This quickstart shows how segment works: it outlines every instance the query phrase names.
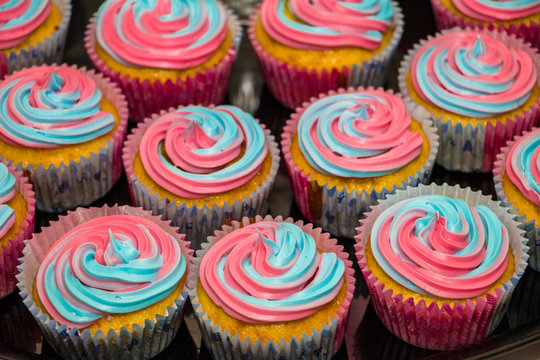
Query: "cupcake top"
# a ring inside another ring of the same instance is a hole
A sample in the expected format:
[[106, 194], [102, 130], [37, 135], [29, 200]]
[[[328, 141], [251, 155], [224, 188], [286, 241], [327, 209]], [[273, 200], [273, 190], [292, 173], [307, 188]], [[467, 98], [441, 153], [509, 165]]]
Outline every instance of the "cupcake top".
[[10, 1], [2, 1], [0, 8], [0, 49], [6, 49], [17, 45], [21, 43], [36, 29], [45, 21], [51, 10], [51, 6], [49, 0], [14, 0]]
[[288, 222], [261, 221], [236, 230], [226, 235], [207, 250], [201, 261], [199, 276], [202, 286], [214, 302], [231, 316], [245, 322], [256, 323], [294, 320], [308, 316], [316, 312], [323, 306], [333, 300], [340, 290], [344, 280], [345, 264], [335, 253], [318, 252], [314, 238], [296, 225]]
[[409, 130], [412, 121], [400, 96], [379, 90], [368, 89], [353, 93], [345, 93], [322, 98], [309, 105], [301, 115], [297, 126], [299, 147], [310, 165], [321, 173], [343, 177], [373, 177], [390, 173], [409, 163], [421, 153], [424, 140], [420, 134]]
[[8, 143], [20, 146], [42, 148], [54, 148], [66, 145], [82, 143], [96, 138], [111, 131], [115, 122], [115, 118], [111, 113], [100, 110], [102, 95], [95, 82], [89, 75], [79, 72], [76, 68], [64, 66], [43, 66], [24, 69], [9, 76], [0, 84], [0, 138]]
[[526, 52], [509, 47], [502, 42], [484, 34], [471, 31], [461, 31], [442, 34], [430, 39], [419, 48], [413, 58], [411, 69], [411, 77], [414, 88], [421, 98], [431, 104], [453, 113], [474, 118], [488, 118], [517, 108], [527, 101], [537, 80], [537, 72], [532, 60]]
[[467, 16], [476, 19], [486, 21], [502, 21], [518, 19], [540, 12], [540, 0], [507, 0], [503, 1], [499, 0], [451, 0], [457, 9]]
[[509, 239], [507, 229], [494, 212], [484, 205], [471, 206], [461, 199], [454, 199], [439, 195], [427, 195], [400, 201], [389, 207], [376, 218], [372, 228], [370, 238], [372, 252], [377, 262], [387, 275], [403, 286], [419, 294], [428, 294], [440, 297], [458, 299], [479, 296], [488, 290], [503, 274], [509, 261]]
[[295, 48], [311, 50], [322, 50], [344, 46], [359, 47], [371, 50], [378, 48], [381, 43], [384, 34], [391, 25], [394, 12], [392, 0], [377, 0], [350, 2], [329, 0], [325, 1], [293, 0], [264, 0], [261, 9], [261, 18], [264, 29], [273, 39], [285, 45]]
[[15, 193], [15, 184], [16, 180], [14, 175], [10, 173], [7, 167], [2, 163], [0, 163], [0, 238], [4, 236], [15, 223], [15, 212], [9, 205], [5, 204], [14, 197]]
[[40, 299], [46, 310], [55, 320], [70, 327], [85, 328], [101, 317], [119, 313], [126, 313], [136, 311], [155, 303], [168, 296], [176, 287], [186, 270], [187, 262], [181, 251], [178, 241], [151, 220], [131, 215], [114, 215], [92, 219], [77, 226], [59, 238], [49, 250], [40, 265], [36, 279], [36, 288]]
[[251, 115], [233, 106], [220, 106], [213, 108], [207, 108], [200, 106], [187, 106], [158, 117], [146, 129], [140, 143], [139, 152], [144, 169], [156, 183], [172, 193], [185, 198], [198, 198], [234, 189], [250, 181], [259, 171], [268, 152], [268, 146], [263, 129]]
[[531, 131], [517, 141], [510, 150], [506, 159], [506, 171], [509, 177], [512, 182], [528, 200], [540, 207], [540, 127]]
[[226, 10], [217, 0], [195, 0], [191, 1], [173, 0], [107, 0], [101, 6], [96, 17], [96, 38], [100, 46], [119, 63], [133, 67], [145, 67], [171, 69], [183, 69], [192, 67], [202, 64], [214, 54], [225, 39], [227, 34], [227, 27]]

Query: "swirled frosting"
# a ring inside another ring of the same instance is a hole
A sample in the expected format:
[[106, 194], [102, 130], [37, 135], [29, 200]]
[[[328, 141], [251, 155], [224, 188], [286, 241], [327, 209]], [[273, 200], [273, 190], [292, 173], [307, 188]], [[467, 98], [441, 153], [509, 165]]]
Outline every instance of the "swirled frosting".
[[187, 198], [197, 198], [234, 189], [248, 182], [259, 171], [268, 151], [264, 133], [261, 127], [251, 115], [233, 106], [219, 106], [211, 109], [199, 106], [188, 106], [166, 114], [155, 120], [146, 130], [141, 140], [139, 149], [141, 160], [145, 170], [156, 183], [176, 195]]
[[517, 141], [512, 147], [509, 152], [506, 161], [506, 171], [513, 184], [516, 186], [525, 197], [538, 206], [540, 206], [540, 127], [530, 132]]
[[15, 211], [9, 206], [6, 203], [14, 197], [15, 193], [15, 184], [16, 180], [14, 175], [10, 173], [6, 166], [2, 163], [0, 163], [0, 238], [4, 236], [15, 223]]
[[71, 327], [85, 328], [101, 317], [113, 314], [134, 312], [157, 302], [169, 295], [176, 287], [186, 270], [187, 262], [180, 249], [178, 242], [152, 221], [132, 215], [115, 215], [91, 219], [81, 224], [65, 234], [51, 247], [40, 265], [36, 279], [36, 288], [40, 299], [48, 313], [59, 322]]
[[96, 22], [96, 38], [102, 48], [118, 62], [130, 66], [136, 66], [171, 69], [182, 69], [200, 65], [210, 58], [217, 50], [226, 37], [227, 31], [226, 11], [220, 3], [215, 0], [109, 0], [104, 2], [97, 13]]
[[452, 0], [452, 2], [460, 12], [472, 18], [485, 21], [503, 21], [517, 19], [532, 15], [540, 11], [540, 0], [464, 0]]
[[412, 61], [411, 76], [416, 92], [426, 101], [450, 112], [470, 117], [485, 118], [516, 109], [529, 98], [531, 91], [537, 80], [537, 72], [529, 55], [523, 51], [508, 47], [502, 42], [480, 33], [465, 31], [439, 35], [428, 41], [419, 48]]
[[296, 320], [313, 314], [325, 304], [333, 300], [343, 284], [344, 262], [334, 253], [318, 253], [314, 238], [292, 223], [262, 221], [234, 231], [216, 242], [203, 256], [200, 268], [200, 280], [205, 290], [215, 303], [222, 308], [230, 315], [242, 321], [253, 323]]
[[391, 206], [376, 218], [371, 231], [371, 249], [378, 264], [390, 277], [403, 286], [421, 294], [429, 294], [440, 297], [457, 299], [478, 296], [487, 291], [499, 278], [505, 270], [508, 262], [509, 240], [507, 230], [493, 211], [484, 205], [470, 206], [464, 201], [437, 195], [428, 195], [401, 201]]
[[0, 138], [8, 143], [21, 146], [43, 148], [52, 148], [89, 141], [111, 131], [114, 125], [115, 119], [111, 113], [99, 110], [102, 94], [91, 77], [67, 66], [41, 66], [22, 70], [6, 78], [0, 85]]
[[423, 140], [421, 135], [409, 130], [411, 119], [400, 97], [380, 90], [365, 90], [361, 92], [341, 94], [320, 99], [309, 106], [300, 117], [297, 128], [299, 146], [310, 165], [322, 173], [344, 177], [370, 177], [383, 175], [392, 172], [409, 163], [421, 153]]
[[[360, 47], [372, 50], [378, 48], [382, 41], [383, 35], [391, 25], [394, 9], [391, 0], [361, 0], [357, 1], [323, 0], [318, 1], [302, 0], [265, 0], [262, 5], [261, 12], [261, 19], [265, 30], [272, 38], [281, 43], [294, 48], [317, 50], [348, 46]], [[287, 11], [291, 12], [297, 20], [290, 19], [287, 15]]]
[[5, 0], [0, 2], [0, 49], [6, 49], [17, 45], [23, 42], [34, 30], [40, 26], [50, 13], [51, 7], [49, 0]]

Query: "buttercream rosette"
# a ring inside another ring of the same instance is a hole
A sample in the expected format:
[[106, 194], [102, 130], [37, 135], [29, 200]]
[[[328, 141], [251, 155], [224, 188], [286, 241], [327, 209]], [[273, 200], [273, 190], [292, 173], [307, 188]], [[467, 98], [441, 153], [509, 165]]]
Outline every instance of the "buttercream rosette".
[[[190, 284], [193, 251], [189, 249], [189, 242], [184, 241], [185, 236], [167, 222], [139, 208], [115, 205], [98, 208], [80, 208], [61, 217], [27, 242], [19, 268], [18, 285], [24, 303], [37, 321], [45, 338], [55, 351], [64, 358], [75, 359], [147, 359], [155, 356], [167, 347], [175, 336], [181, 322]], [[123, 316], [116, 325], [108, 325]], [[148, 314], [156, 310], [155, 316]]]
[[[400, 6], [395, 2], [384, 0], [355, 4], [338, 1], [326, 3], [317, 3], [301, 0], [288, 2], [294, 5], [294, 11], [285, 10], [285, 0], [265, 0], [254, 12], [249, 21], [248, 34], [251, 43], [259, 60], [266, 83], [274, 97], [285, 106], [293, 110], [304, 102], [323, 93], [343, 87], [372, 86], [383, 86], [390, 62], [402, 36], [404, 27], [404, 19]], [[262, 19], [265, 29], [272, 39], [291, 48], [308, 50], [328, 50], [346, 47], [356, 47], [372, 51], [381, 44], [382, 34], [391, 28], [393, 33], [387, 46], [377, 51], [365, 61], [355, 62], [344, 67], [318, 70], [314, 67], [309, 68], [295, 65], [277, 57], [263, 48], [257, 38], [256, 28], [258, 20]], [[287, 15], [289, 11], [299, 17], [304, 24], [291, 21]]]
[[[423, 113], [413, 106], [407, 109], [400, 95], [388, 90], [361, 87], [344, 89], [323, 94], [306, 102], [291, 115], [283, 130], [281, 145], [296, 203], [302, 213], [307, 219], [335, 236], [352, 238], [356, 233], [357, 222], [372, 205], [397, 189], [428, 182], [437, 155], [438, 145], [437, 131], [430, 119], [423, 117]], [[425, 156], [425, 160], [416, 167], [401, 173], [402, 168], [420, 156]], [[417, 121], [427, 140], [427, 145], [418, 132], [408, 130], [412, 119]], [[395, 179], [388, 180], [380, 187], [381, 175], [398, 174]], [[316, 174], [323, 174], [325, 178], [311, 174], [309, 169], [299, 165], [305, 159]], [[370, 181], [363, 187], [352, 183], [356, 180]], [[301, 151], [297, 155], [293, 150], [293, 144], [296, 140]], [[323, 179], [336, 182], [343, 179], [347, 184], [330, 184]]]
[[[7, 296], [16, 288], [16, 282], [15, 276], [17, 272], [18, 258], [21, 256], [24, 245], [24, 240], [29, 239], [34, 230], [35, 210], [35, 195], [27, 178], [13, 166], [4, 161], [0, 161], [0, 239], [2, 240], [0, 252], [0, 298]], [[15, 232], [9, 230], [18, 228]], [[13, 199], [20, 196], [20, 200]], [[15, 208], [11, 207], [12, 204]]]
[[360, 222], [355, 248], [360, 268], [368, 286], [372, 303], [379, 318], [388, 330], [405, 342], [424, 348], [440, 350], [454, 349], [477, 342], [489, 335], [500, 322], [507, 308], [516, 284], [527, 266], [528, 248], [524, 233], [507, 209], [481, 193], [453, 186], [432, 184], [428, 186], [422, 185], [401, 190], [381, 201]]
[[530, 254], [529, 265], [536, 270], [540, 271], [540, 176], [540, 128], [533, 128], [532, 130], [514, 138], [505, 145], [497, 156], [493, 172], [496, 193], [503, 206], [511, 207], [511, 212], [515, 214], [526, 232], [526, 236], [529, 240]]
[[[336, 240], [312, 225], [279, 216], [274, 218], [269, 215], [262, 217], [258, 215], [254, 218], [243, 218], [241, 222], [233, 221], [219, 230], [204, 243], [195, 260], [196, 270], [193, 274], [193, 286], [190, 290], [190, 297], [196, 317], [201, 328], [204, 342], [214, 359], [278, 359], [307, 358], [330, 359], [339, 348], [344, 336], [355, 285], [354, 272], [351, 261]], [[205, 309], [201, 303], [201, 295], [198, 291], [198, 281], [210, 298], [229, 315], [245, 324], [262, 325], [253, 331], [271, 333], [274, 323], [283, 335], [277, 342], [271, 337], [264, 341], [256, 334], [249, 336], [249, 330], [227, 329], [215, 319], [209, 316], [209, 309]], [[293, 326], [294, 322], [326, 310], [325, 305], [339, 296], [343, 297], [336, 312], [321, 323], [311, 323], [312, 328], [301, 325], [301, 337], [286, 333], [282, 327]]]
[[540, 4], [537, 0], [523, 1], [515, 0], [507, 1], [487, 0], [489, 1], [475, 0], [431, 0], [435, 20], [438, 30], [448, 29], [455, 27], [459, 27], [463, 29], [472, 27], [483, 28], [500, 32], [505, 32], [520, 38], [538, 48], [540, 45]]
[[[72, 11], [72, 5], [71, 0], [20, 0], [5, 3], [0, 11], [0, 81], [5, 76], [23, 68], [35, 65], [61, 63], [64, 49], [67, 31]], [[12, 50], [8, 52], [1, 50], [16, 47], [37, 29], [50, 12], [51, 3], [60, 13], [61, 18], [54, 30], [41, 41], [34, 45], [25, 46], [17, 50]]]
[[[119, 178], [122, 172], [121, 147], [126, 134], [128, 117], [126, 101], [119, 88], [109, 80], [91, 70], [64, 65], [46, 65], [24, 69], [5, 78], [0, 87], [0, 138], [3, 148], [0, 158], [12, 163], [26, 174], [34, 187], [37, 209], [48, 212], [58, 212], [89, 204], [105, 195]], [[117, 118], [101, 108], [104, 100], [108, 101], [117, 113]], [[108, 136], [107, 140], [92, 147], [93, 141], [101, 141], [103, 136]], [[39, 158], [45, 162], [36, 160], [37, 149], [44, 149]], [[61, 149], [69, 149], [64, 156]]]
[[425, 115], [432, 118], [439, 132], [441, 142], [436, 162], [448, 170], [457, 170], [465, 172], [491, 172], [496, 155], [507, 140], [537, 124], [540, 118], [538, 91], [540, 68], [540, 58], [536, 50], [513, 35], [486, 29], [468, 29], [452, 28], [422, 40], [413, 47], [404, 58], [399, 69], [399, 87], [407, 103], [416, 105], [420, 102]]
[[[208, 105], [222, 103], [226, 95], [231, 67], [242, 38], [242, 28], [236, 15], [218, 1], [207, 2], [199, 0], [188, 3], [172, 0], [155, 1], [151, 4], [141, 0], [107, 0], [89, 22], [85, 35], [85, 48], [96, 69], [119, 85], [128, 100], [131, 121], [142, 121], [153, 114], [179, 105], [198, 104]], [[228, 33], [232, 39], [231, 44], [224, 57], [211, 67], [207, 67], [183, 78], [150, 79], [123, 74], [105, 63], [96, 52], [96, 41], [117, 62], [128, 69], [178, 70], [183, 69], [187, 70], [202, 65], [216, 52]], [[110, 31], [110, 26], [115, 27], [114, 31]]]
[[[233, 106], [222, 106], [217, 107], [187, 106], [155, 114], [138, 125], [128, 137], [123, 150], [123, 160], [134, 203], [161, 215], [169, 220], [190, 238], [193, 248], [198, 249], [202, 241], [228, 219], [240, 219], [245, 216], [267, 213], [269, 197], [279, 166], [280, 158], [278, 146], [270, 132], [249, 114]], [[136, 168], [140, 160], [141, 170]]]

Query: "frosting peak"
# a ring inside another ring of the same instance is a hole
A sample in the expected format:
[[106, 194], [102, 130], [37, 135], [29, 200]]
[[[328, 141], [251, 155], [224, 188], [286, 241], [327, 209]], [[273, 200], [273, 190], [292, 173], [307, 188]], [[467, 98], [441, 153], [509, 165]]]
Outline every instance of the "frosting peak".
[[0, 7], [0, 49], [5, 49], [16, 46], [21, 43], [36, 29], [42, 24], [50, 13], [51, 7], [49, 0], [12, 0], [8, 1], [2, 1]]
[[504, 21], [517, 19], [532, 15], [540, 11], [540, 0], [456, 0], [452, 0], [452, 2], [460, 12], [472, 18], [485, 21]]

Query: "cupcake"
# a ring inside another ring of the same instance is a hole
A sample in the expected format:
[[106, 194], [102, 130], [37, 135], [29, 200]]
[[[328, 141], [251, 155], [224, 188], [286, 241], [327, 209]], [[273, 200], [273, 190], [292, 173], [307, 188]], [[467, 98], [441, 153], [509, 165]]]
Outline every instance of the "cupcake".
[[120, 153], [127, 126], [127, 104], [118, 87], [103, 77], [85, 69], [64, 65], [52, 65], [24, 69], [7, 77], [0, 84], [0, 157], [22, 170], [34, 186], [38, 209], [47, 212], [58, 212], [89, 204], [105, 195], [119, 178], [122, 168]]
[[518, 136], [506, 144], [501, 153], [497, 157], [494, 170], [494, 179], [496, 192], [499, 199], [506, 206], [511, 206], [517, 211], [518, 221], [522, 223], [526, 231], [531, 253], [529, 260], [531, 267], [540, 271], [540, 145], [540, 128], [535, 128], [522, 136]]
[[101, 6], [95, 16], [88, 25], [85, 38], [85, 45], [88, 54], [97, 69], [118, 84], [127, 98], [130, 108], [130, 118], [135, 121], [140, 121], [154, 113], [181, 105], [196, 104], [208, 105], [221, 103], [226, 95], [228, 80], [235, 54], [240, 42], [242, 30], [236, 16], [216, 0], [196, 0], [188, 3], [178, 0], [159, 0], [151, 2], [140, 0], [133, 1], [123, 0], [107, 0]]
[[27, 178], [22, 176], [22, 172], [16, 170], [14, 166], [8, 164], [2, 161], [0, 165], [0, 274], [0, 298], [7, 296], [15, 289], [16, 285], [15, 275], [17, 271], [18, 260], [24, 245], [23, 241], [30, 238], [34, 229], [35, 209], [35, 197]]
[[491, 172], [496, 155], [507, 140], [538, 123], [540, 116], [539, 106], [540, 90], [538, 82], [540, 59], [536, 51], [512, 35], [488, 30], [463, 30], [456, 28], [441, 33], [422, 41], [411, 49], [402, 62], [399, 71], [399, 87], [406, 100], [413, 99], [411, 103], [419, 105], [424, 109], [426, 116], [433, 118], [440, 135], [440, 145], [437, 162], [448, 170], [457, 170], [465, 172]]
[[537, 1], [498, 1], [490, 0], [486, 1], [480, 0], [431, 0], [435, 19], [439, 30], [451, 28], [457, 26], [461, 28], [472, 27], [485, 28], [514, 35], [520, 38], [538, 48], [540, 45], [540, 3]]
[[21, 0], [19, 1], [4, 1], [0, 9], [0, 80], [17, 70], [34, 65], [49, 64], [61, 62], [64, 48], [67, 31], [71, 15], [72, 7], [71, 0]]
[[321, 3], [302, 0], [265, 0], [251, 18], [248, 30], [249, 38], [259, 59], [267, 85], [275, 98], [287, 107], [294, 109], [317, 94], [350, 86], [382, 86], [385, 80], [387, 68], [401, 38], [404, 25], [402, 12], [397, 3], [389, 0], [376, 0], [361, 4], [345, 3], [333, 1]]
[[336, 240], [312, 225], [287, 219], [257, 216], [253, 223], [246, 217], [241, 222], [233, 221], [208, 239], [197, 253], [193, 285], [190, 291], [190, 297], [196, 317], [200, 325], [204, 342], [215, 359], [264, 359], [329, 358], [337, 351], [343, 339], [355, 285], [354, 271], [346, 253]]
[[457, 187], [430, 185], [415, 188], [411, 187], [390, 196], [372, 208], [358, 229], [356, 252], [360, 268], [368, 286], [372, 303], [378, 316], [387, 329], [402, 340], [418, 347], [440, 350], [455, 349], [481, 340], [495, 329], [505, 312], [516, 284], [527, 266], [528, 250], [523, 232], [506, 208], [480, 193]]
[[127, 177], [135, 204], [161, 215], [188, 236], [194, 249], [199, 248], [201, 242], [228, 219], [240, 219], [245, 216], [253, 217], [257, 214], [265, 214], [268, 208], [269, 195], [276, 176], [280, 160], [278, 147], [272, 135], [249, 114], [233, 106], [220, 106], [209, 108], [198, 106], [187, 106], [156, 114], [139, 124], [128, 137], [123, 150], [123, 159]]
[[341, 237], [354, 237], [358, 221], [371, 205], [397, 189], [429, 181], [430, 174], [436, 157], [438, 145], [438, 135], [430, 119], [422, 117], [412, 106], [408, 112], [399, 94], [381, 89], [348, 88], [321, 95], [297, 110], [287, 122], [283, 131], [281, 145], [297, 205], [305, 217], [333, 235]]
[[166, 222], [142, 209], [116, 205], [90, 209], [80, 208], [64, 216], [34, 236], [24, 249], [17, 277], [21, 296], [25, 304], [36, 319], [47, 341], [62, 358], [78, 359], [82, 358], [93, 359], [97, 358], [116, 359], [150, 358], [162, 351], [176, 335], [182, 316], [189, 284], [188, 275], [191, 270], [192, 252], [181, 234]]

